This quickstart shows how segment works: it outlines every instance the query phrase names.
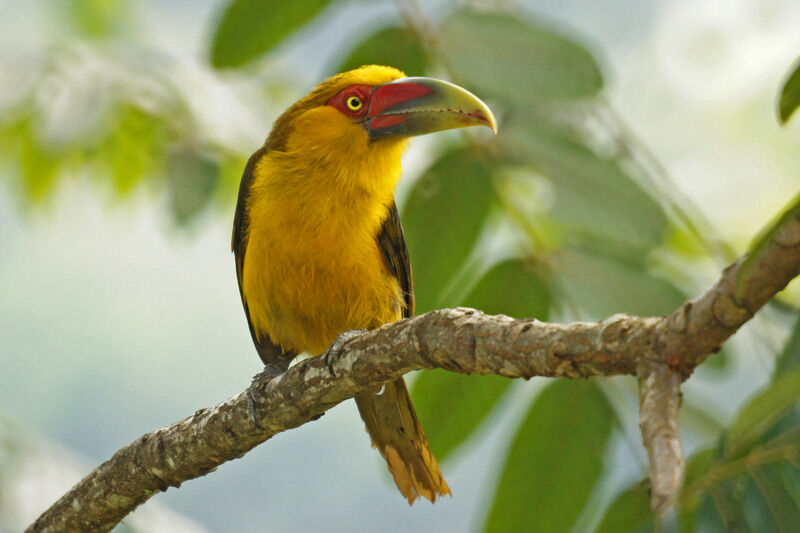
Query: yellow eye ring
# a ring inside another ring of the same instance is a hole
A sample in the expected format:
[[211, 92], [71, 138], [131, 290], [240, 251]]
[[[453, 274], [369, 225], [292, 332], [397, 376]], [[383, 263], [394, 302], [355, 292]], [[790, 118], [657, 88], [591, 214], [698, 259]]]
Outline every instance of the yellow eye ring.
[[359, 111], [363, 107], [363, 103], [361, 99], [356, 96], [351, 96], [346, 99], [346, 105], [349, 110], [354, 111]]

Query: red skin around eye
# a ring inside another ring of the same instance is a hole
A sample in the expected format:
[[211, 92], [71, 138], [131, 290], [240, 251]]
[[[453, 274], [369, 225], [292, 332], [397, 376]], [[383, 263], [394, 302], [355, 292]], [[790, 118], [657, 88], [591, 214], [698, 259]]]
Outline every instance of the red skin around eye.
[[[365, 85], [353, 85], [341, 91], [335, 96], [328, 101], [329, 105], [350, 116], [364, 116], [369, 108], [369, 98], [372, 87]], [[347, 99], [352, 96], [356, 96], [362, 101], [362, 107], [355, 111], [348, 108], [346, 104]]]

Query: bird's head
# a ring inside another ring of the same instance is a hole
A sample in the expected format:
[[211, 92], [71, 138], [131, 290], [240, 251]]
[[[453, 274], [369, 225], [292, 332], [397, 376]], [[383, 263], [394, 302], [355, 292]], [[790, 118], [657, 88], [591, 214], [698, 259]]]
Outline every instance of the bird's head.
[[318, 85], [310, 94], [293, 105], [276, 121], [267, 142], [267, 149], [305, 153], [346, 153], [353, 157], [366, 156], [376, 152], [397, 152], [398, 156], [408, 137], [449, 129], [473, 126], [487, 126], [496, 132], [496, 121], [486, 104], [470, 92], [456, 85], [432, 78], [416, 77], [405, 77], [404, 73], [391, 67], [370, 65], [337, 75]]

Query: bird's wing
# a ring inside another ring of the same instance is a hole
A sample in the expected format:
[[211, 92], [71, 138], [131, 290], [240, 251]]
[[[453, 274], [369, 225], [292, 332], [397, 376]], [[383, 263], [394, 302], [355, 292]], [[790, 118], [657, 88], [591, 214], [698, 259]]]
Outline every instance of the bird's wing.
[[247, 203], [253, 179], [254, 166], [266, 152], [266, 148], [262, 147], [253, 154], [248, 161], [242, 176], [234, 219], [232, 238], [232, 250], [235, 256], [238, 286], [251, 335], [260, 357], [265, 365], [294, 354], [287, 354], [266, 335], [259, 339], [253, 327], [247, 302], [243, 289], [243, 272], [247, 243], [249, 222], [247, 212]]
[[399, 216], [396, 205], [393, 201], [390, 206], [388, 215], [382, 226], [377, 238], [378, 244], [388, 268], [393, 276], [397, 279], [403, 293], [405, 305], [403, 311], [403, 317], [407, 318], [414, 315], [414, 299], [412, 275], [409, 256]]

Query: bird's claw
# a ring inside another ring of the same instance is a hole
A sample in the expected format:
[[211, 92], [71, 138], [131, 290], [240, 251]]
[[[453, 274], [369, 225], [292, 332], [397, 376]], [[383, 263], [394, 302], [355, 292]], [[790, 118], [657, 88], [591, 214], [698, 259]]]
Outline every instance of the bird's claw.
[[286, 372], [287, 368], [288, 369], [293, 358], [294, 357], [280, 357], [269, 363], [265, 365], [263, 373], [268, 379], [274, 378]]
[[365, 329], [355, 329], [346, 331], [339, 334], [333, 344], [329, 347], [324, 356], [327, 367], [332, 376], [336, 377], [336, 373], [333, 366], [335, 361], [338, 357], [344, 344], [350, 340], [368, 331]]

